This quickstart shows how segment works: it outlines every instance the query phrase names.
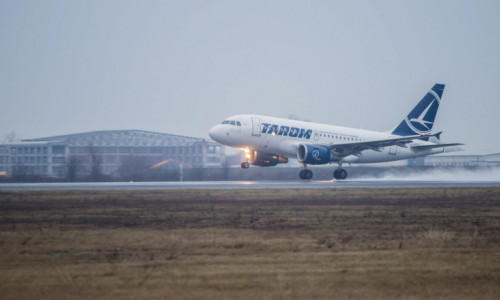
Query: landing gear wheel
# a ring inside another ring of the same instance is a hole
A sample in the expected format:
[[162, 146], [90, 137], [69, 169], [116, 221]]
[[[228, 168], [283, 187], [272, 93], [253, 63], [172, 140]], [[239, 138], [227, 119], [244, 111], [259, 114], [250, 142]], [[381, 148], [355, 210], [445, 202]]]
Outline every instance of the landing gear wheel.
[[347, 171], [345, 169], [341, 169], [339, 173], [339, 179], [346, 179], [347, 177]]
[[311, 170], [305, 169], [301, 171], [300, 170], [299, 176], [301, 179], [306, 180], [310, 180], [313, 176], [313, 174]]
[[335, 179], [339, 179], [341, 180], [347, 178], [347, 171], [344, 169], [338, 169], [334, 171], [333, 175]]
[[249, 163], [247, 162], [242, 162], [241, 164], [241, 168], [245, 169], [249, 168]]

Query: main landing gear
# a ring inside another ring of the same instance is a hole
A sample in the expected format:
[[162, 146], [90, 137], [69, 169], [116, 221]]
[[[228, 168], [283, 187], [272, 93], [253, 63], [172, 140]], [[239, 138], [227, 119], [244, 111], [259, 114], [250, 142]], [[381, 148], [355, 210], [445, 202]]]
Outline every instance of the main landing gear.
[[333, 177], [338, 180], [341, 180], [347, 178], [347, 172], [344, 168], [343, 170], [340, 164], [339, 166], [340, 167], [333, 172]]
[[249, 168], [250, 165], [249, 162], [242, 162], [241, 164], [241, 168], [245, 169]]
[[301, 170], [299, 174], [300, 178], [304, 180], [310, 180], [313, 176], [313, 172], [311, 170], [305, 169], [303, 170]]
[[300, 171], [299, 176], [301, 179], [306, 180], [310, 180], [313, 176], [313, 172], [311, 170], [307, 169], [307, 165], [306, 164], [302, 164], [304, 165], [304, 169]]
[[[333, 177], [338, 180], [342, 180], [347, 178], [347, 172], [344, 168], [343, 170], [340, 164], [338, 168], [333, 173]], [[313, 177], [313, 173], [311, 170], [307, 169], [307, 167], [304, 163], [304, 169], [300, 171], [299, 176], [302, 180], [309, 180]]]

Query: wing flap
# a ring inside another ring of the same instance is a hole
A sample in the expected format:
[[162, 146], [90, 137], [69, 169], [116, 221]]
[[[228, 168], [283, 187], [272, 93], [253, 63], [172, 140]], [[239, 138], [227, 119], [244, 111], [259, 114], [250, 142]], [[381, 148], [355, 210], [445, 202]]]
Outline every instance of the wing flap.
[[[328, 147], [335, 152], [337, 156], [344, 157], [350, 155], [359, 155], [362, 151], [367, 150], [371, 150], [381, 152], [380, 148], [385, 147], [394, 146], [394, 145], [406, 148], [408, 148], [408, 144], [416, 140], [423, 139], [427, 139], [430, 137], [438, 137], [443, 132], [439, 132], [435, 134], [427, 134], [408, 136], [403, 136], [392, 138], [379, 140], [355, 142], [349, 143], [335, 144], [321, 145], [325, 147]], [[444, 144], [422, 145], [412, 145], [410, 149], [417, 151], [422, 151], [435, 148], [448, 147], [453, 146], [464, 145], [459, 143], [454, 143], [450, 144]]]
[[450, 144], [445, 144], [427, 145], [419, 145], [411, 146], [411, 149], [414, 150], [419, 151], [423, 151], [432, 149], [437, 148], [441, 148], [455, 146], [459, 146], [464, 144], [458, 143], [448, 143]]
[[367, 141], [348, 143], [337, 144], [323, 145], [335, 151], [337, 150], [341, 150], [340, 152], [348, 150], [351, 150], [351, 152], [367, 150], [381, 151], [378, 148], [391, 146], [396, 145], [403, 147], [408, 147], [405, 145], [416, 139], [422, 139], [434, 136], [437, 134], [434, 135], [418, 135], [408, 136], [393, 138], [379, 140]]

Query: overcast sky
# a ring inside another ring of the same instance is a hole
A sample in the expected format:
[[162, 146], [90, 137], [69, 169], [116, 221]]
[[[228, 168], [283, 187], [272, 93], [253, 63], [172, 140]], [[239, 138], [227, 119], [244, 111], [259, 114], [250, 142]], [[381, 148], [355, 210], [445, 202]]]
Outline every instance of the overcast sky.
[[436, 82], [447, 84], [433, 129], [444, 130], [443, 140], [447, 142], [464, 142], [473, 150], [500, 150], [500, 47], [500, 1], [167, 1], [45, 1], [0, 0], [0, 138], [12, 131], [23, 139], [96, 130], [138, 129], [208, 138], [207, 129], [231, 115], [249, 113], [286, 117], [292, 114], [316, 122], [385, 131], [395, 126]]

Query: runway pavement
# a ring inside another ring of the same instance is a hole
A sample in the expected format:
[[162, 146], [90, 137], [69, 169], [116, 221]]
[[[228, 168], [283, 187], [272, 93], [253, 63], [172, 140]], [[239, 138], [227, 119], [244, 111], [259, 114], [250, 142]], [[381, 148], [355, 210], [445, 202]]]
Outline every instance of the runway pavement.
[[178, 182], [129, 182], [81, 183], [6, 183], [0, 184], [0, 191], [14, 191], [69, 190], [160, 190], [175, 189], [179, 190], [192, 189], [278, 189], [298, 188], [300, 189], [315, 188], [420, 188], [443, 187], [500, 187], [500, 181], [429, 181], [407, 180], [333, 180], [329, 181], [200, 181]]

